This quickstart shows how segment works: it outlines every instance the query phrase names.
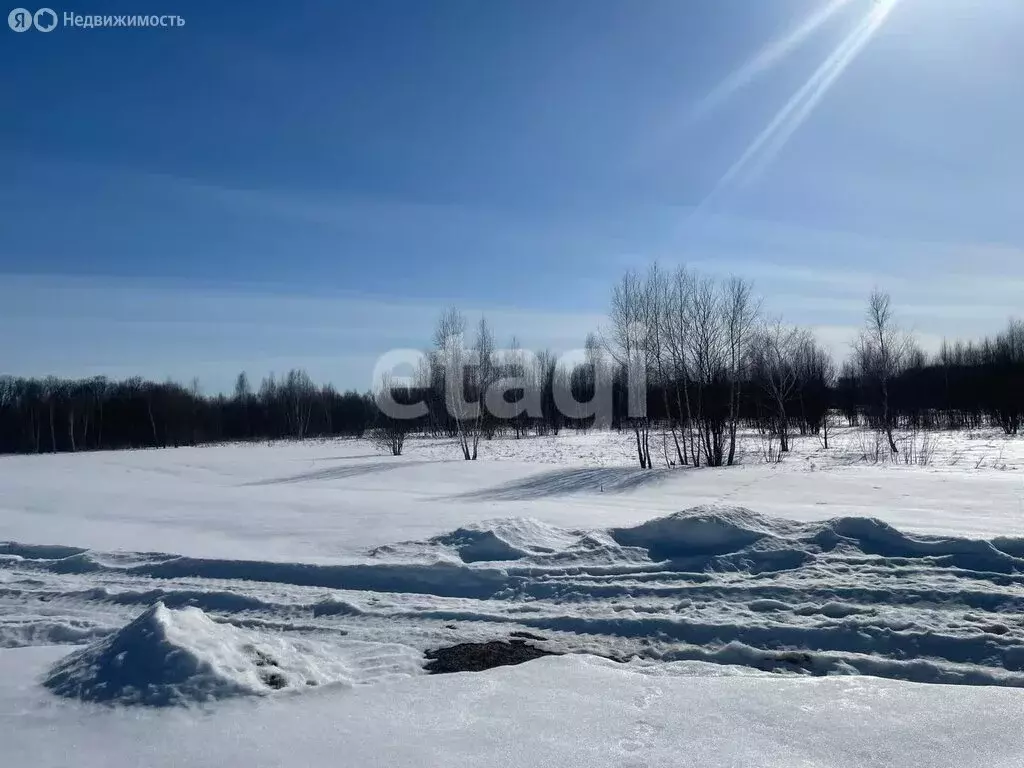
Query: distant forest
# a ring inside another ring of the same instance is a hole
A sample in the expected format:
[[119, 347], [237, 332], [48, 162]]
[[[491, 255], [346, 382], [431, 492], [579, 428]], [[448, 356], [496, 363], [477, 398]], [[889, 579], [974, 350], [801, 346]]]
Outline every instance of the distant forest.
[[[808, 331], [764, 316], [748, 282], [734, 278], [720, 282], [681, 269], [671, 274], [653, 266], [645, 276], [628, 272], [613, 290], [608, 327], [586, 339], [587, 359], [567, 369], [550, 352], [516, 358], [515, 347], [498, 354], [485, 319], [481, 319], [472, 344], [466, 342], [466, 321], [453, 309], [443, 314], [424, 367], [414, 384], [388, 390], [398, 402], [425, 402], [427, 414], [409, 422], [392, 419], [380, 412], [375, 393], [341, 392], [314, 383], [302, 369], [265, 378], [255, 390], [242, 372], [231, 395], [203, 395], [198, 384], [129, 380], [0, 377], [0, 453], [37, 453], [193, 445], [205, 443], [372, 435], [397, 454], [405, 435], [415, 433], [458, 438], [465, 458], [476, 458], [480, 437], [541, 435], [604, 426], [629, 432], [635, 439], [639, 466], [653, 467], [649, 444], [652, 429], [671, 434], [671, 464], [700, 466], [733, 464], [738, 430], [755, 429], [770, 442], [773, 457], [788, 452], [791, 435], [817, 435], [827, 448], [829, 424], [872, 427], [894, 455], [899, 449], [893, 431], [998, 427], [1008, 435], [1020, 435], [1024, 412], [1024, 321], [1011, 321], [1003, 331], [981, 341], [948, 343], [932, 356], [924, 353], [898, 328], [889, 296], [877, 291], [867, 300], [865, 328], [852, 343], [852, 356], [839, 367]], [[442, 371], [457, 342], [478, 354], [465, 372], [464, 393], [483, 404], [486, 387], [504, 377], [516, 375], [523, 385], [505, 392], [505, 402], [513, 402], [533, 391], [540, 410], [501, 419], [486, 412], [466, 418], [447, 401]], [[585, 403], [602, 385], [612, 392], [604, 419], [559, 410], [560, 394]], [[639, 416], [628, 407], [627, 371], [638, 368], [644, 372], [646, 414]]]

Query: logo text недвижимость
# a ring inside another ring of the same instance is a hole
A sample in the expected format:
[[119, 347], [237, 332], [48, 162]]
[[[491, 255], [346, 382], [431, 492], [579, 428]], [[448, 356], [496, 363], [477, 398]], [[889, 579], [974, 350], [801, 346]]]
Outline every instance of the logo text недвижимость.
[[110, 14], [78, 14], [67, 12], [60, 13], [50, 8], [40, 8], [33, 12], [25, 8], [15, 8], [8, 13], [8, 24], [11, 30], [21, 33], [34, 29], [41, 32], [51, 32], [59, 26], [81, 29], [106, 28], [166, 28], [181, 27], [185, 25], [184, 17], [174, 14], [159, 15], [151, 14], [114, 15]]

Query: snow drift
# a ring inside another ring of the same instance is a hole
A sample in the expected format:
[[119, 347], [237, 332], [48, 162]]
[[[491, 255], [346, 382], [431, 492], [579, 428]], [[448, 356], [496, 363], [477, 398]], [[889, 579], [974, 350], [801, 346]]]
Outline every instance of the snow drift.
[[[445, 534], [378, 547], [338, 564], [189, 558], [157, 553], [111, 555], [72, 548], [10, 545], [0, 561], [0, 605], [22, 606], [16, 625], [0, 611], [0, 645], [24, 645], [34, 637], [92, 639], [105, 631], [116, 632], [53, 672], [51, 688], [90, 700], [175, 697], [190, 700], [308, 686], [307, 681], [362, 680], [374, 675], [345, 668], [344, 654], [296, 647], [298, 641], [278, 639], [283, 633], [380, 645], [398, 641], [406, 653], [460, 643], [499, 640], [515, 632], [542, 632], [555, 652], [581, 651], [618, 659], [697, 660], [806, 675], [862, 673], [921, 682], [1024, 685], [1024, 540], [1005, 537], [991, 540], [909, 534], [874, 518], [848, 516], [809, 523], [764, 516], [743, 507], [701, 506], [628, 527], [574, 531], [524, 517], [468, 524]], [[163, 606], [201, 608], [210, 613], [153, 609], [127, 628], [115, 631], [134, 612], [159, 600]], [[339, 666], [319, 675], [307, 670], [312, 657]], [[148, 661], [119, 655], [143, 645]], [[417, 672], [423, 662], [396, 655]]]
[[605, 565], [668, 562], [693, 571], [734, 570], [752, 572], [789, 569], [810, 563], [819, 555], [830, 553], [898, 560], [914, 559], [967, 570], [1005, 574], [1024, 573], [1024, 540], [1004, 537], [990, 541], [951, 537], [907, 534], [876, 518], [842, 517], [816, 522], [798, 522], [759, 514], [747, 508], [705, 504], [629, 527], [600, 530], [566, 530], [529, 518], [508, 518], [481, 522], [420, 542], [410, 542], [374, 550], [374, 555], [416, 555], [425, 560], [471, 564], [502, 563], [506, 565]]
[[516, 561], [535, 565], [608, 564], [635, 562], [646, 558], [646, 553], [617, 542], [605, 531], [566, 530], [529, 518], [509, 518], [488, 521], [461, 527], [449, 533], [434, 537], [425, 542], [407, 542], [404, 551], [425, 553], [434, 547], [453, 555], [463, 563], [505, 562], [511, 564]]
[[468, 563], [482, 561], [505, 561], [563, 551], [572, 546], [579, 537], [569, 532], [530, 518], [511, 518], [466, 526], [430, 539], [428, 543], [451, 548], [457, 552], [462, 561]]

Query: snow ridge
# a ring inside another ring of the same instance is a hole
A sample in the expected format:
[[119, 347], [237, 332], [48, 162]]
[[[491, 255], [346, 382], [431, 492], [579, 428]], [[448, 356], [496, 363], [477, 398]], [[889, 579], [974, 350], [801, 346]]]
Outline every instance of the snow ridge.
[[[198, 635], [250, 631], [264, 637], [316, 635], [377, 643], [398, 642], [418, 652], [452, 642], [495, 639], [515, 630], [543, 633], [552, 650], [583, 651], [619, 658], [708, 661], [797, 674], [819, 675], [857, 672], [916, 681], [1024, 686], [1024, 540], [910, 535], [874, 518], [850, 517], [807, 523], [768, 517], [741, 507], [701, 506], [634, 526], [599, 530], [568, 530], [530, 519], [510, 519], [466, 525], [442, 536], [379, 547], [341, 565], [187, 558], [164, 554], [105, 554], [60, 547], [0, 546], [0, 606], [18, 606], [18, 622], [0, 617], [0, 645], [18, 645], [49, 637], [56, 642], [74, 642], [112, 632], [139, 609], [159, 600], [166, 606], [201, 607], [218, 621], [194, 619]], [[264, 691], [251, 651], [240, 650], [249, 640], [221, 639], [236, 655], [211, 691]], [[168, 618], [165, 607], [145, 620], [156, 638], [169, 638], [184, 619]], [[295, 649], [274, 652], [289, 686], [306, 684], [285, 669]], [[315, 680], [346, 679], [343, 672]]]

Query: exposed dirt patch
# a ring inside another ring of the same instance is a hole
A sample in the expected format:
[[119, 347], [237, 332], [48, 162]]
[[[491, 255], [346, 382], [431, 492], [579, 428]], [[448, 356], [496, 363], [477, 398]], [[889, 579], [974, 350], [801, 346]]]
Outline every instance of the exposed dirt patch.
[[279, 671], [280, 667], [279, 663], [272, 657], [259, 649], [251, 648], [251, 652], [253, 653], [255, 666], [259, 668], [258, 674], [262, 682], [274, 690], [280, 690], [287, 687], [288, 682], [286, 677]]
[[429, 660], [424, 669], [433, 674], [438, 674], [469, 671], [482, 671], [500, 666], [515, 665], [543, 657], [560, 654], [529, 645], [522, 639], [514, 639], [507, 641], [493, 641], [482, 643], [464, 643], [428, 651], [424, 654]]

